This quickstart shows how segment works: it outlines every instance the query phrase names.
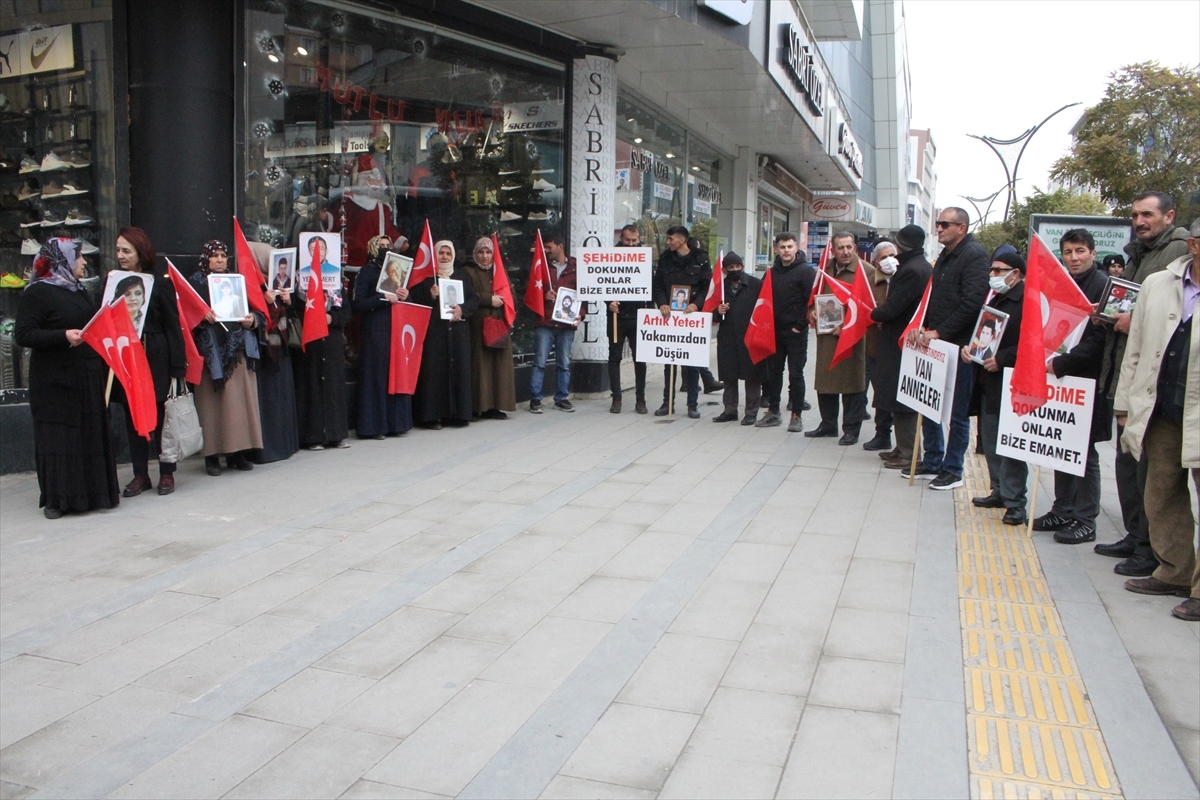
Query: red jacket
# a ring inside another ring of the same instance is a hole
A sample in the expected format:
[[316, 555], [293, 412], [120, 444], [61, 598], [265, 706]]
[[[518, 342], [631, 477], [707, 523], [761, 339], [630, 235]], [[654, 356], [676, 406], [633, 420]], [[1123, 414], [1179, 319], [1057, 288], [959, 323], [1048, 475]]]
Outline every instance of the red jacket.
[[[577, 266], [575, 257], [568, 257], [567, 267], [563, 271], [560, 277], [554, 264], [549, 264], [550, 280], [549, 291], [556, 292], [559, 287], [573, 289], [577, 288], [576, 277]], [[574, 326], [567, 325], [553, 321], [551, 317], [554, 309], [554, 299], [544, 299], [544, 309], [543, 316], [538, 319], [536, 326], [560, 329], [574, 329]], [[585, 301], [580, 304], [579, 318], [582, 319], [587, 314], [587, 302]]]

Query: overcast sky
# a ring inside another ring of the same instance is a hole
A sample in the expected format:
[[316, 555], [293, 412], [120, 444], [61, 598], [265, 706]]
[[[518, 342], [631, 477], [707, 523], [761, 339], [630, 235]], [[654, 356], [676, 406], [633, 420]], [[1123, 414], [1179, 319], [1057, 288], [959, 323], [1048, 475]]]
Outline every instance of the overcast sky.
[[[937, 150], [937, 206], [970, 205], [958, 195], [986, 197], [1004, 185], [1004, 173], [996, 156], [981, 142], [967, 137], [969, 133], [1012, 139], [1067, 103], [1094, 104], [1102, 98], [1111, 73], [1125, 65], [1154, 59], [1165, 66], [1200, 65], [1200, 3], [1195, 0], [970, 0], [903, 0], [912, 80], [912, 128], [930, 128]], [[1049, 168], [1070, 146], [1069, 130], [1079, 118], [1083, 106], [1064, 110], [1037, 133], [1022, 158], [1017, 189], [1019, 197], [1047, 187]], [[990, 218], [997, 221], [1003, 207]]]

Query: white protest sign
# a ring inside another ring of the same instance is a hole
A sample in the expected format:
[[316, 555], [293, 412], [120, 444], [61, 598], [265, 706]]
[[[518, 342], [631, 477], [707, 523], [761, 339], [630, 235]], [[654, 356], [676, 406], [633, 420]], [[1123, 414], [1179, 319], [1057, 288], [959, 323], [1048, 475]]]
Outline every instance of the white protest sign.
[[1019, 416], [1012, 406], [1011, 390], [1012, 368], [1005, 368], [996, 451], [997, 455], [1048, 467], [1082, 477], [1085, 472], [1095, 391], [1095, 380], [1073, 377], [1056, 378], [1047, 374], [1047, 402], [1038, 409], [1031, 409]]
[[686, 313], [673, 311], [668, 319], [655, 309], [639, 310], [637, 326], [637, 360], [643, 362], [707, 368], [710, 364], [712, 314], [703, 312]]
[[929, 342], [928, 346], [904, 344], [896, 400], [927, 418], [937, 420], [944, 425], [949, 423], [953, 404], [953, 397], [957, 371], [955, 366], [959, 353], [956, 345], [936, 339]]
[[653, 268], [652, 251], [649, 247], [619, 247], [615, 248], [583, 248], [577, 259], [577, 290], [581, 298], [608, 301], [646, 301], [651, 299], [651, 281]]

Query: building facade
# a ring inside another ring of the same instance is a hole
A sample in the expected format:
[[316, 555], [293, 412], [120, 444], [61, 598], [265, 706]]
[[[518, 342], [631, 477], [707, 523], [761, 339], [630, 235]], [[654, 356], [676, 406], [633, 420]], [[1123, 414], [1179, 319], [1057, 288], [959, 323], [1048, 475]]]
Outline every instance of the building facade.
[[936, 194], [937, 182], [936, 159], [936, 145], [929, 130], [912, 129], [910, 134], [908, 152], [908, 162], [906, 224], [915, 224], [927, 231], [926, 246], [926, 256], [933, 256], [937, 238], [931, 235], [936, 217]]

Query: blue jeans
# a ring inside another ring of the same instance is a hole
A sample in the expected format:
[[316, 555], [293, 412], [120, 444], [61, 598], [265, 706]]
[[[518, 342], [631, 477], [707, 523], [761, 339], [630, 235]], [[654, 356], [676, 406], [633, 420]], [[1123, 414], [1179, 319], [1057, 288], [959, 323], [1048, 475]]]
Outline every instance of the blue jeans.
[[544, 374], [552, 343], [555, 351], [557, 382], [557, 390], [554, 398], [556, 402], [566, 400], [569, 394], [570, 372], [570, 353], [575, 333], [575, 329], [560, 329], [538, 326], [535, 330], [536, 338], [534, 363], [531, 372], [530, 390], [532, 400], [541, 401]]
[[922, 426], [924, 451], [923, 466], [934, 472], [945, 471], [958, 476], [962, 475], [966, 450], [970, 442], [970, 421], [968, 413], [975, 375], [974, 364], [965, 364], [956, 358], [954, 362], [957, 373], [953, 402], [948, 444], [944, 443], [942, 427], [939, 421], [923, 417]]

